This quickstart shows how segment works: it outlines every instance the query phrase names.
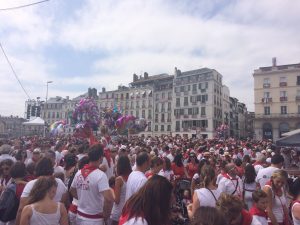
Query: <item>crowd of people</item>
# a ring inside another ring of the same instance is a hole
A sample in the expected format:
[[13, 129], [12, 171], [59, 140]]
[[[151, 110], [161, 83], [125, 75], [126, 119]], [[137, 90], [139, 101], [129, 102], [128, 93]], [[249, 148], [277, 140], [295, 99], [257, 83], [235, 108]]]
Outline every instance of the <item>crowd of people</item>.
[[224, 225], [300, 225], [300, 180], [296, 174], [289, 171], [299, 171], [300, 161], [300, 152], [293, 148], [276, 148], [270, 139], [265, 141], [226, 139], [202, 139], [165, 136], [157, 137], [120, 137], [112, 139], [107, 136], [97, 137], [97, 141], [91, 144], [87, 141], [70, 136], [52, 137], [24, 137], [16, 139], [0, 141], [0, 225], [22, 225], [33, 224], [50, 225], [54, 224], [89, 225], [170, 225], [175, 224]]

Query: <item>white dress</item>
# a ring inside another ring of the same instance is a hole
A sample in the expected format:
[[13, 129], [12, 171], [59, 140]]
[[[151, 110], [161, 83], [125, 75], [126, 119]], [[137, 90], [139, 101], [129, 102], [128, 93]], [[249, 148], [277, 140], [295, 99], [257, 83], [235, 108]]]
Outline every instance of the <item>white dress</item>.
[[120, 200], [119, 204], [114, 203], [113, 206], [111, 216], [110, 215], [111, 220], [115, 221], [119, 221], [122, 211], [123, 207], [125, 204], [126, 187], [126, 183], [122, 177], [123, 183], [123, 184], [121, 188], [120, 196]]
[[51, 214], [47, 214], [41, 213], [35, 210], [34, 208], [34, 204], [31, 205], [32, 211], [32, 215], [30, 219], [30, 225], [37, 225], [35, 224], [44, 225], [58, 225], [61, 217], [60, 210], [60, 203], [58, 203], [57, 206], [57, 210], [55, 213]]

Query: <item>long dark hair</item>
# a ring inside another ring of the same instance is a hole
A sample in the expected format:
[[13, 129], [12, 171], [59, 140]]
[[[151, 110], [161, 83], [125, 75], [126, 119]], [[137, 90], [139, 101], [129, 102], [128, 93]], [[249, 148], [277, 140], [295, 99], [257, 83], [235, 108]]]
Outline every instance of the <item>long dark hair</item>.
[[132, 171], [131, 165], [128, 156], [127, 156], [123, 155], [125, 156], [120, 156], [117, 162], [117, 172], [118, 176], [128, 176]]
[[58, 185], [54, 177], [43, 177], [45, 176], [38, 178], [33, 187], [29, 195], [29, 199], [28, 204], [32, 204], [41, 200], [44, 199], [47, 193], [53, 186], [57, 186]]
[[170, 216], [170, 210], [172, 191], [173, 188], [171, 183], [164, 177], [157, 175], [153, 175], [138, 192], [131, 196], [124, 206], [122, 214], [124, 215], [128, 215], [128, 219], [138, 217], [142, 217], [146, 220], [149, 225], [164, 225], [168, 224]]
[[174, 158], [174, 161], [173, 161], [176, 165], [178, 167], [183, 167], [182, 156], [182, 154], [180, 153], [178, 154], [176, 154]]
[[202, 168], [201, 172], [201, 176], [200, 176], [202, 181], [203, 187], [207, 188], [210, 182], [212, 182], [216, 177], [215, 171], [212, 167], [208, 165], [204, 165]]
[[244, 174], [245, 178], [245, 183], [250, 184], [254, 182], [255, 182], [256, 174], [254, 166], [250, 164], [248, 164], [245, 168], [245, 176]]

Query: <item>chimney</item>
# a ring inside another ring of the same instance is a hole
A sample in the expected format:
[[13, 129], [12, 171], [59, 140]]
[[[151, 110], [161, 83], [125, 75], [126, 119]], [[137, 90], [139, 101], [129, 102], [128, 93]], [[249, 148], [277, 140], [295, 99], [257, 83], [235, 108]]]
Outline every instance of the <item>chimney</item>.
[[102, 87], [102, 93], [105, 93], [106, 91], [105, 87]]
[[277, 66], [276, 57], [273, 57], [272, 60], [272, 66], [275, 67]]

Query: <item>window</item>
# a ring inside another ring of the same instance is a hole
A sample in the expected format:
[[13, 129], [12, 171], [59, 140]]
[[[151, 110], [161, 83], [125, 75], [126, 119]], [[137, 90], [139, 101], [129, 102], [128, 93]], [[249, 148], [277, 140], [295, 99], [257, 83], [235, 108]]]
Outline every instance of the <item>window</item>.
[[161, 122], [165, 122], [165, 114], [163, 114], [165, 113], [161, 114]]
[[167, 125], [167, 131], [171, 131], [171, 125]]
[[264, 92], [264, 97], [265, 99], [270, 98], [270, 92]]
[[158, 125], [155, 125], [155, 131], [158, 131]]
[[171, 100], [172, 98], [172, 92], [168, 92], [168, 99]]
[[158, 122], [158, 114], [155, 114], [155, 122]]
[[159, 94], [156, 94], [156, 100], [159, 100]]
[[176, 121], [176, 125], [175, 129], [178, 133], [180, 130], [180, 121]]
[[136, 110], [136, 117], [139, 118], [139, 110]]
[[171, 122], [171, 113], [168, 113], [167, 120], [167, 122]]
[[148, 126], [146, 127], [148, 127], [148, 131], [151, 131], [151, 122], [148, 122]]
[[155, 108], [155, 112], [158, 112], [159, 110], [159, 105], [160, 104], [156, 103]]
[[171, 102], [168, 102], [168, 111], [171, 110]]
[[161, 112], [165, 112], [165, 103], [161, 103]]
[[152, 119], [152, 111], [150, 110], [148, 110], [148, 119]]
[[264, 107], [264, 115], [270, 115], [270, 108], [271, 107], [268, 106]]
[[180, 98], [176, 98], [176, 106], [179, 107], [180, 105]]
[[164, 125], [161, 125], [161, 131], [164, 131]]
[[57, 118], [59, 118], [60, 117], [59, 112], [57, 112], [56, 117]]
[[180, 86], [180, 92], [184, 92], [185, 89], [184, 86]]
[[197, 84], [193, 84], [192, 87], [192, 91], [197, 91]]
[[281, 106], [281, 114], [287, 114], [287, 106]]
[[184, 106], [188, 106], [188, 97], [184, 97]]
[[180, 91], [180, 87], [175, 87], [175, 93], [179, 93]]
[[300, 85], [300, 76], [297, 76], [297, 85]]
[[163, 91], [162, 95], [162, 99], [166, 98], [165, 97], [165, 93]]
[[129, 99], [129, 93], [126, 93], [126, 99]]
[[285, 91], [280, 91], [280, 97], [287, 97], [287, 92]]
[[145, 110], [142, 110], [142, 118], [145, 118]]
[[270, 87], [270, 79], [268, 78], [264, 78], [263, 85], [264, 88], [266, 88]]
[[300, 114], [300, 105], [298, 105], [298, 114]]
[[205, 107], [201, 107], [201, 116], [205, 116], [206, 114], [206, 108]]
[[300, 97], [300, 90], [297, 90], [297, 96]]
[[133, 111], [130, 111], [130, 115], [134, 116], [133, 115]]

